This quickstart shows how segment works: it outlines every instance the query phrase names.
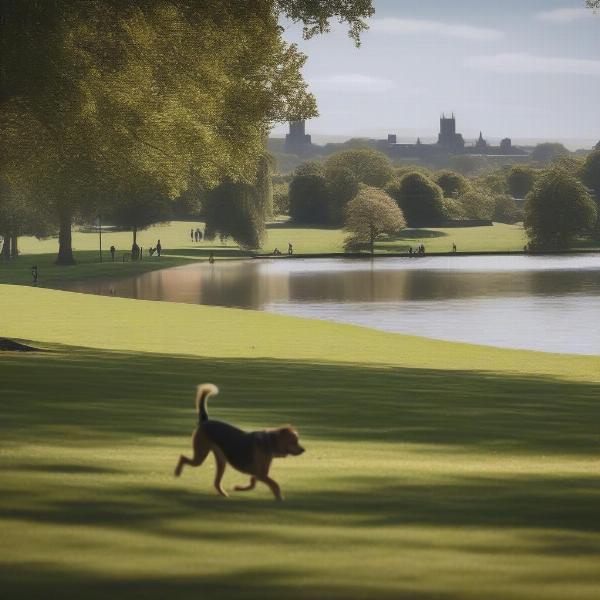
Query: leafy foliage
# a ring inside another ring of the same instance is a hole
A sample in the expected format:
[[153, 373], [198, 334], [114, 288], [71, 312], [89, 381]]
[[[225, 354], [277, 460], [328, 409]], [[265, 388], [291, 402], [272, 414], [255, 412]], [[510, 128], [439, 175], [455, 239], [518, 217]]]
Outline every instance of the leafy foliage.
[[464, 176], [449, 170], [443, 170], [436, 173], [433, 179], [442, 189], [445, 198], [456, 198], [470, 189], [470, 181]]
[[494, 211], [492, 216], [493, 222], [511, 224], [519, 222], [523, 219], [523, 212], [517, 206], [513, 197], [503, 194], [496, 194], [494, 197]]
[[224, 237], [231, 237], [241, 246], [247, 248], [258, 248], [263, 244], [266, 228], [266, 222], [272, 215], [273, 188], [271, 175], [272, 163], [270, 156], [264, 155], [260, 162], [254, 181], [250, 183], [238, 182], [227, 180], [206, 194], [203, 200], [203, 216], [206, 223], [205, 234], [206, 239], [213, 239], [217, 235]]
[[509, 193], [515, 198], [524, 198], [531, 190], [535, 182], [537, 171], [527, 166], [518, 165], [511, 168], [507, 176], [507, 181]]
[[[283, 40], [277, 17], [282, 12], [293, 20], [305, 22], [307, 36], [328, 29], [330, 19], [337, 16], [349, 25], [351, 36], [358, 42], [365, 18], [373, 14], [370, 0], [269, 0], [246, 3], [235, 0], [164, 0], [160, 2], [99, 0], [75, 2], [64, 0], [2, 2], [0, 25], [0, 145], [11, 150], [0, 157], [0, 175], [9, 171], [18, 188], [31, 190], [33, 198], [43, 199], [60, 224], [59, 261], [72, 262], [70, 225], [81, 210], [94, 212], [115, 186], [133, 177], [154, 180], [173, 198], [182, 195], [193, 176], [208, 190], [223, 181], [252, 183], [263, 154], [264, 140], [273, 122], [316, 116], [316, 105], [300, 73], [306, 57]], [[260, 205], [251, 213], [260, 214]]]
[[393, 178], [393, 170], [392, 165], [388, 157], [384, 154], [376, 150], [370, 149], [356, 149], [339, 152], [329, 157], [325, 164], [325, 169], [328, 174], [341, 169], [346, 169], [352, 172], [358, 182], [374, 187], [383, 188]]
[[435, 182], [418, 172], [405, 174], [399, 181], [394, 182], [387, 187], [387, 191], [401, 209], [410, 227], [431, 226], [440, 225], [446, 217], [443, 201], [443, 191]]
[[569, 156], [569, 151], [562, 145], [564, 144], [547, 142], [545, 143], [540, 143], [535, 147], [530, 156], [531, 160], [543, 163], [547, 163], [562, 156]]
[[459, 198], [464, 210], [466, 218], [471, 219], [492, 219], [494, 214], [495, 205], [494, 196], [486, 191], [479, 188], [472, 188], [462, 195]]
[[567, 248], [577, 234], [590, 230], [596, 222], [597, 214], [596, 206], [583, 184], [567, 172], [559, 167], [553, 167], [542, 173], [531, 192], [526, 198], [524, 223], [531, 243], [534, 248], [549, 249], [555, 250]]
[[355, 175], [350, 169], [343, 168], [331, 169], [326, 172], [329, 209], [329, 223], [340, 227], [344, 221], [345, 209], [347, 205], [358, 193], [360, 185]]
[[314, 161], [308, 161], [297, 167], [289, 187], [290, 216], [294, 222], [304, 224], [326, 224], [329, 219], [329, 192], [323, 166]]
[[374, 241], [382, 234], [393, 235], [405, 227], [406, 223], [402, 212], [391, 197], [385, 191], [372, 187], [362, 186], [356, 197], [349, 202], [346, 208], [345, 228], [350, 234], [345, 243], [347, 248], [351, 249], [367, 242], [372, 254], [374, 251]]

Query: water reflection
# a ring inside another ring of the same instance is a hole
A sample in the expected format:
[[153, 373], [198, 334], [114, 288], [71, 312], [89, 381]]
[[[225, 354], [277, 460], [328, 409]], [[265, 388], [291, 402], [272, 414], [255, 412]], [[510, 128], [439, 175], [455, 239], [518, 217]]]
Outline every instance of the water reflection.
[[155, 272], [120, 280], [72, 284], [64, 288], [76, 291], [143, 299], [240, 307], [348, 322], [387, 330], [447, 339], [513, 347], [592, 354], [600, 354], [600, 255], [564, 257], [458, 257], [368, 260], [286, 260], [226, 261], [212, 265], [202, 263]]

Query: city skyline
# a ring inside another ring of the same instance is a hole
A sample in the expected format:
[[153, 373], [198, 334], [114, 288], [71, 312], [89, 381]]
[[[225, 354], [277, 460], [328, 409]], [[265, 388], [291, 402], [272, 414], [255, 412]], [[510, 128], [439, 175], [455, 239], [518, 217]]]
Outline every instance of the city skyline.
[[[449, 4], [428, 0], [396, 2], [375, 0], [376, 12], [358, 50], [354, 47], [342, 26], [335, 26], [329, 35], [303, 40], [299, 26], [286, 24], [286, 40], [297, 43], [309, 57], [303, 73], [319, 103], [320, 117], [307, 122], [307, 129], [316, 143], [351, 137], [381, 137], [395, 132], [402, 141], [435, 138], [435, 122], [440, 114], [454, 112], [461, 121], [465, 139], [476, 139], [481, 130], [490, 141], [510, 136], [515, 143], [528, 144], [543, 140], [561, 141], [571, 148], [588, 147], [600, 140], [600, 115], [597, 109], [597, 99], [600, 95], [600, 15], [584, 7], [584, 0], [531, 0], [526, 3], [508, 0], [500, 6], [473, 0], [462, 0]], [[288, 127], [279, 124], [273, 131], [273, 136], [282, 136]]]

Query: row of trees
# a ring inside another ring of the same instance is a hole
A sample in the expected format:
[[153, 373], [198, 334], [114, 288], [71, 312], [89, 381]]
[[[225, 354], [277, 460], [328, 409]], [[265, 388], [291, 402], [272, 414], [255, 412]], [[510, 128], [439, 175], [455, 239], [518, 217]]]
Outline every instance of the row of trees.
[[[74, 2], [67, 0], [22, 0], [0, 4], [0, 147], [0, 234], [10, 240], [23, 233], [38, 233], [37, 223], [48, 223], [59, 231], [58, 263], [72, 264], [71, 228], [77, 220], [90, 220], [100, 212], [138, 213], [133, 198], [142, 199], [141, 207], [180, 197], [193, 186], [204, 191], [240, 183], [235, 193], [245, 198], [232, 206], [252, 218], [253, 235], [243, 232], [239, 237], [255, 244], [265, 215], [262, 193], [248, 194], [245, 186], [264, 180], [265, 140], [273, 123], [317, 116], [315, 101], [300, 74], [305, 58], [294, 45], [285, 43], [277, 20], [281, 14], [304, 24], [306, 37], [327, 30], [332, 16], [349, 24], [349, 34], [357, 41], [372, 11], [371, 0], [345, 0], [330, 2], [307, 0], [273, 0], [242, 2], [235, 0], [135, 0], [125, 3], [109, 0]], [[216, 222], [215, 231], [224, 226]]]
[[[545, 169], [534, 169], [529, 166], [519, 165], [499, 170], [474, 178], [468, 178], [458, 173], [446, 170], [435, 172], [412, 166], [394, 168], [386, 156], [372, 149], [356, 149], [333, 154], [325, 163], [306, 162], [297, 169], [289, 185], [289, 211], [293, 220], [302, 223], [339, 226], [350, 219], [348, 209], [359, 215], [359, 209], [380, 215], [387, 211], [373, 209], [382, 206], [382, 197], [392, 200], [400, 211], [402, 221], [410, 227], [439, 226], [450, 220], [474, 219], [510, 223], [524, 220], [532, 246], [542, 248], [565, 248], [576, 234], [593, 231], [600, 234], [600, 221], [593, 197], [599, 202], [600, 190], [600, 149], [590, 153], [585, 160], [561, 156]], [[373, 244], [373, 239], [363, 232], [355, 238]], [[524, 211], [516, 206], [515, 198], [526, 198]], [[390, 229], [397, 227], [398, 219], [389, 212]], [[280, 198], [286, 198], [280, 182]], [[356, 230], [357, 217], [351, 219]]]
[[[403, 212], [409, 226], [435, 226], [450, 220], [473, 219], [492, 219], [503, 222], [516, 222], [521, 216], [509, 192], [509, 188], [526, 187], [519, 179], [530, 175], [526, 168], [516, 168], [509, 174], [510, 186], [505, 179], [499, 189], [493, 189], [484, 178], [476, 180], [448, 170], [434, 173], [426, 169], [412, 166], [395, 168], [384, 154], [371, 149], [355, 149], [332, 155], [323, 163], [311, 161], [304, 163], [297, 168], [289, 185], [288, 207], [291, 218], [300, 223], [340, 226], [344, 218], [344, 206], [357, 195], [360, 184], [384, 190], [394, 199]], [[280, 198], [279, 205], [285, 206], [285, 193], [280, 183], [278, 193]]]

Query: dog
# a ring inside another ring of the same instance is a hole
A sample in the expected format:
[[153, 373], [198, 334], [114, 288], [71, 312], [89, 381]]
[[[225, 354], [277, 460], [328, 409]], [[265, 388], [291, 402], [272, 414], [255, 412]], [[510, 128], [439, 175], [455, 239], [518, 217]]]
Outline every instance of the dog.
[[251, 476], [248, 486], [235, 486], [235, 491], [248, 491], [254, 489], [257, 481], [265, 483], [270, 489], [278, 501], [284, 500], [279, 485], [268, 475], [273, 458], [291, 455], [298, 456], [306, 451], [299, 443], [299, 436], [295, 429], [290, 426], [261, 431], [245, 432], [225, 422], [210, 419], [207, 412], [207, 400], [209, 396], [218, 394], [218, 388], [212, 384], [202, 384], [197, 387], [196, 402], [198, 425], [192, 436], [193, 459], [181, 454], [174, 475], [179, 478], [185, 465], [196, 467], [200, 466], [212, 450], [216, 460], [216, 473], [214, 485], [218, 493], [224, 497], [228, 496], [221, 484], [227, 463], [239, 471]]

